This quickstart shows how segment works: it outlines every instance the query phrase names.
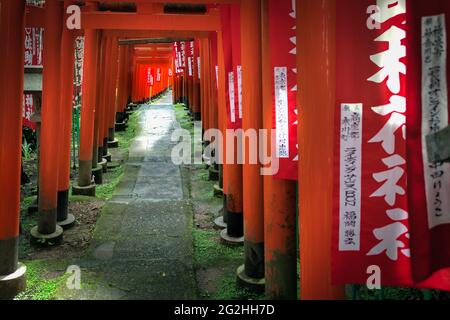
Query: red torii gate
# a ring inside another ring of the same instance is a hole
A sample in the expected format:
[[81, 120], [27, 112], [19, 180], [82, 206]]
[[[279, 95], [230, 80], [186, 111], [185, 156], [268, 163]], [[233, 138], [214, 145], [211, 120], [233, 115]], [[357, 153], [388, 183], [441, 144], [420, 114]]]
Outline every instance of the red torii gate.
[[[329, 251], [331, 228], [331, 191], [320, 187], [329, 184], [329, 160], [332, 153], [332, 143], [318, 146], [313, 138], [318, 124], [331, 140], [332, 113], [323, 112], [320, 119], [311, 106], [321, 105], [323, 109], [332, 110], [332, 100], [329, 94], [309, 96], [319, 88], [331, 83], [334, 66], [332, 49], [334, 24], [335, 0], [326, 0], [319, 3], [315, 0], [301, 0], [296, 2], [300, 8], [297, 29], [298, 36], [306, 49], [298, 56], [300, 95], [300, 103], [305, 109], [302, 113], [302, 122], [316, 125], [313, 131], [308, 125], [300, 126], [300, 227], [301, 281], [303, 298], [343, 298], [342, 287], [332, 287], [330, 283], [330, 262]], [[6, 71], [1, 73], [0, 162], [2, 173], [0, 186], [0, 275], [16, 275], [0, 282], [0, 292], [6, 287], [15, 292], [23, 286], [24, 268], [17, 262], [19, 198], [21, 107], [23, 76], [23, 32], [17, 32], [25, 27], [24, 0], [2, 0], [0, 38], [0, 69]], [[79, 187], [90, 193], [95, 186], [91, 182], [94, 153], [95, 104], [101, 106], [99, 114], [105, 122], [107, 110], [115, 116], [117, 98], [111, 103], [109, 94], [117, 89], [117, 81], [101, 89], [103, 103], [97, 102], [96, 93], [97, 62], [106, 63], [99, 58], [100, 39], [99, 30], [104, 30], [103, 35], [126, 34], [179, 36], [203, 31], [203, 40], [211, 30], [220, 32], [219, 15], [213, 9], [205, 15], [163, 15], [160, 1], [135, 0], [137, 13], [97, 12], [93, 1], [87, 1], [82, 14], [82, 25], [85, 37], [85, 77], [83, 87], [83, 106], [80, 157]], [[60, 29], [63, 23], [62, 2], [55, 0], [47, 0], [45, 10], [32, 8], [27, 16], [27, 26], [45, 26], [46, 30], [44, 61], [62, 61], [45, 65], [44, 72], [43, 113], [43, 145], [40, 172], [40, 222], [34, 233], [36, 239], [53, 240], [61, 238], [62, 231], [56, 224], [58, 192], [65, 192], [67, 180], [60, 169], [65, 166], [67, 147], [67, 113], [53, 91], [60, 83], [63, 95], [71, 78], [58, 69], [68, 65], [68, 34]], [[270, 201], [263, 202], [263, 189], [273, 195], [284, 190], [293, 190], [291, 185], [265, 183], [259, 174], [260, 165], [245, 164], [243, 168], [244, 184], [243, 208], [245, 221], [246, 261], [239, 273], [242, 280], [258, 284], [264, 276], [264, 252], [283, 250], [285, 245], [272, 240], [285, 235], [277, 220], [273, 222], [278, 230], [264, 241], [264, 216], [271, 217], [281, 209], [273, 210]], [[213, 0], [166, 0], [165, 3], [240, 3], [242, 24], [243, 97], [244, 129], [261, 129], [263, 125], [263, 100], [262, 68], [264, 61], [264, 32], [261, 28], [260, 6], [265, 1]], [[211, 72], [202, 78], [202, 111], [209, 116], [208, 127], [220, 126], [223, 130], [226, 116], [223, 68], [219, 68], [219, 85], [218, 112], [208, 106], [211, 101]], [[267, 282], [277, 279], [277, 272], [284, 271], [281, 261], [272, 256], [270, 273], [265, 273]], [[285, 289], [283, 283], [278, 283], [267, 294], [275, 296]], [[330, 73], [317, 73], [316, 68], [329, 60]], [[130, 0], [103, 0], [104, 3], [126, 3]], [[109, 120], [98, 127], [103, 136]], [[61, 141], [55, 142], [60, 133], [59, 122], [64, 130]], [[332, 85], [323, 92], [333, 92]], [[316, 183], [318, 177], [325, 181]], [[123, 94], [119, 104], [123, 106]]]

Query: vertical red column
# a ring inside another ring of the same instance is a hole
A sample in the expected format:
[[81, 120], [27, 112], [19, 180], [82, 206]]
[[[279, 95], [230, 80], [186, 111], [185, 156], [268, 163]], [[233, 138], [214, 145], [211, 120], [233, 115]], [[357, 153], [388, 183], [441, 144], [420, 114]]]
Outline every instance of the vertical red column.
[[[60, 81], [61, 85], [60, 92], [60, 125], [61, 131], [60, 138], [59, 163], [57, 209], [57, 222], [64, 230], [74, 226], [75, 220], [74, 216], [68, 213], [69, 192], [70, 184], [70, 171], [72, 120], [72, 114], [74, 67], [75, 60], [74, 51], [74, 43], [75, 37], [73, 32], [63, 27], [61, 46], [61, 68], [60, 66], [61, 77]], [[64, 8], [69, 7], [69, 2], [65, 1]]]
[[[221, 233], [221, 237], [222, 241], [228, 244], [238, 245], [242, 245], [244, 241], [243, 237], [244, 233], [243, 224], [243, 197], [242, 164], [239, 164], [237, 156], [239, 147], [238, 140], [233, 136], [229, 137], [233, 140], [225, 139], [223, 152], [224, 158], [224, 163], [222, 167], [223, 175], [224, 211], [224, 221], [227, 227]], [[220, 58], [218, 62], [219, 72], [219, 96], [220, 100], [219, 107], [219, 113], [221, 120], [222, 131], [225, 138], [228, 127], [228, 120], [226, 106], [226, 83], [227, 79], [224, 56], [223, 39], [222, 33], [219, 31], [217, 44], [219, 56]], [[232, 159], [232, 162], [227, 161]]]
[[[83, 68], [82, 105], [80, 135], [79, 167], [78, 182], [72, 189], [73, 194], [95, 196], [95, 185], [92, 180], [93, 139], [94, 123], [95, 114], [97, 71], [98, 31], [94, 29], [85, 29], [84, 62]], [[89, 4], [87, 10], [95, 10], [95, 4]]]
[[[275, 179], [267, 174], [264, 178], [264, 198], [265, 254], [265, 289], [267, 298], [273, 300], [295, 300], [297, 296], [297, 256], [296, 233], [296, 185], [295, 181]], [[273, 121], [272, 98], [272, 86], [273, 72], [270, 61], [270, 53], [268, 7], [268, 0], [263, 0], [262, 33], [262, 61], [263, 69], [262, 73], [263, 81], [263, 125], [268, 134], [267, 144], [261, 147], [268, 149], [264, 154], [270, 155], [273, 151], [271, 142]]]
[[[102, 109], [100, 106], [100, 100], [101, 102], [100, 94], [102, 85], [100, 81], [96, 81], [94, 85], [95, 94], [94, 117], [93, 141], [92, 160], [92, 172], [94, 179], [95, 184], [99, 185], [103, 183], [103, 166], [101, 165], [102, 159], [102, 153], [98, 151], [103, 149], [103, 143], [98, 143], [101, 136], [102, 118]], [[97, 38], [97, 63], [94, 68], [96, 69], [97, 79], [100, 79], [102, 68], [102, 31], [99, 31]]]
[[0, 299], [10, 299], [25, 288], [25, 266], [18, 262], [20, 194], [21, 157], [23, 86], [24, 62], [24, 34], [25, 0], [1, 0], [0, 5], [0, 71], [0, 121], [0, 166], [1, 170], [0, 177]]
[[[112, 41], [111, 58], [111, 63], [109, 67], [111, 68], [111, 74], [109, 91], [110, 99], [107, 106], [108, 128], [108, 143], [110, 142], [115, 143], [115, 124], [116, 112], [118, 101], [117, 96], [118, 70], [119, 46], [117, 37], [113, 37]], [[106, 153], [105, 158], [110, 162], [111, 160], [111, 155]]]
[[[331, 256], [330, 251], [332, 226], [333, 144], [334, 113], [336, 84], [335, 71], [335, 48], [336, 0], [298, 0], [297, 5], [297, 43], [302, 43], [302, 49], [297, 51], [299, 98], [298, 105], [302, 107], [299, 116], [299, 182], [300, 277], [301, 299], [341, 299], [345, 297], [343, 286], [331, 286]], [[317, 132], [321, 133], [321, 143], [317, 144]]]
[[[260, 171], [261, 167], [259, 163], [251, 163], [249, 155], [256, 146], [250, 145], [259, 141], [252, 142], [244, 138], [243, 146], [245, 154], [243, 169], [243, 191], [244, 199], [243, 203], [244, 219], [244, 230], [245, 264], [238, 268], [238, 279], [244, 284], [261, 284], [264, 280], [264, 228], [263, 205], [263, 181]], [[247, 132], [256, 130], [256, 137], [262, 126], [262, 87], [261, 54], [261, 0], [241, 1], [241, 39], [242, 43], [241, 50], [242, 59], [243, 99], [243, 130]]]
[[39, 217], [38, 226], [32, 229], [30, 238], [32, 243], [37, 244], [57, 243], [62, 240], [63, 229], [57, 225], [58, 164], [58, 158], [59, 146], [57, 137], [61, 135], [60, 128], [60, 98], [61, 82], [60, 75], [61, 46], [63, 22], [63, 3], [56, 0], [50, 0], [45, 2], [44, 40], [43, 59], [43, 77], [40, 148], [39, 175]]

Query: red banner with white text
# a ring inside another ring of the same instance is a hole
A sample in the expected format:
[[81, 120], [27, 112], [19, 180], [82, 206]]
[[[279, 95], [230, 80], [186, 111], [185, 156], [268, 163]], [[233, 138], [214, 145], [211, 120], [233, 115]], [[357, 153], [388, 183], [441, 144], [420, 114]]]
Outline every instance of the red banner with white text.
[[272, 89], [272, 121], [275, 132], [275, 155], [279, 160], [279, 171], [274, 177], [279, 179], [298, 180], [298, 155], [297, 132], [298, 121], [297, 112], [297, 78], [296, 55], [296, 15], [295, 2], [290, 0], [269, 0], [268, 6], [269, 18], [269, 31]]
[[407, 101], [406, 78], [411, 72], [406, 54], [406, 0], [348, 0], [344, 6], [337, 6], [336, 27], [336, 79], [335, 134], [334, 225], [332, 252], [332, 274], [334, 283], [356, 283], [365, 284], [369, 276], [368, 270], [380, 269], [381, 285], [425, 287], [450, 290], [450, 283], [447, 270], [420, 283], [412, 279], [411, 258], [411, 245], [410, 212], [408, 206], [408, 198], [416, 195], [408, 194], [407, 183], [406, 120]]
[[440, 163], [434, 164], [429, 161], [425, 139], [428, 134], [434, 133], [449, 126], [448, 83], [449, 66], [446, 62], [449, 50], [447, 36], [450, 30], [448, 22], [450, 11], [450, 3], [445, 0], [407, 1], [407, 21], [408, 25], [407, 42], [408, 68], [407, 119], [408, 182], [410, 224], [413, 276], [416, 281], [423, 281], [439, 270], [450, 267], [450, 198], [450, 163]]
[[237, 87], [237, 74], [235, 66], [240, 62], [240, 22], [239, 5], [221, 5], [220, 7], [222, 27], [222, 37], [224, 57], [225, 75], [226, 102], [227, 116], [227, 129], [237, 129], [242, 127], [242, 102], [239, 106]]

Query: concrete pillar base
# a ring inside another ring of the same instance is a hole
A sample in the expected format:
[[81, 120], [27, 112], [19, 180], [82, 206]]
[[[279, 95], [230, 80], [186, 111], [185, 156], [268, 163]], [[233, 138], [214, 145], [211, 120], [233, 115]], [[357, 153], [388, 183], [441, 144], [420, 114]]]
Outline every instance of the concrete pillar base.
[[63, 230], [67, 230], [73, 227], [75, 227], [74, 226], [76, 222], [74, 215], [70, 214], [68, 214], [67, 217], [67, 219], [63, 221], [58, 221], [57, 223], [61, 228], [62, 226]]
[[102, 158], [102, 159], [98, 164], [98, 166], [101, 166], [102, 168], [103, 173], [106, 173], [107, 171], [108, 166], [106, 165], [108, 164], [107, 160]]
[[265, 280], [264, 278], [260, 279], [257, 279], [249, 277], [245, 272], [245, 265], [242, 265], [237, 268], [237, 284], [242, 287], [258, 293], [263, 293], [265, 290]]
[[25, 290], [26, 286], [26, 266], [19, 262], [18, 267], [16, 271], [10, 274], [6, 275], [0, 275], [0, 300], [10, 300], [14, 298], [17, 294]]
[[119, 146], [119, 141], [116, 139], [112, 140], [114, 141], [108, 141], [108, 148], [118, 148]]
[[213, 188], [214, 196], [219, 198], [223, 197], [223, 189], [217, 184], [215, 184]]
[[94, 180], [96, 185], [100, 185], [103, 184], [103, 167], [98, 165], [97, 166], [96, 168], [92, 168], [92, 173], [94, 177]]
[[227, 224], [224, 222], [223, 217], [224, 216], [221, 216], [217, 218], [214, 221], [215, 229], [217, 229], [222, 230], [227, 228]]
[[228, 229], [223, 229], [220, 234], [221, 242], [223, 244], [231, 246], [242, 246], [244, 243], [244, 237], [237, 237], [239, 238], [229, 236], [228, 233]]
[[119, 167], [120, 167], [121, 164], [119, 162], [115, 161], [108, 163], [107, 164], [107, 168], [111, 170], [116, 169]]
[[110, 154], [106, 154], [108, 155], [103, 156], [103, 160], [104, 158], [108, 163], [112, 161], [112, 155]]
[[219, 171], [213, 167], [210, 167], [209, 170], [209, 180], [214, 181], [218, 181], [219, 179]]
[[32, 245], [41, 246], [45, 247], [52, 246], [60, 244], [63, 238], [63, 229], [60, 225], [56, 225], [56, 231], [50, 234], [43, 234], [39, 233], [38, 228], [37, 226], [33, 228], [30, 232], [30, 241]]
[[95, 194], [96, 186], [97, 185], [93, 184], [86, 186], [79, 186], [78, 184], [74, 184], [72, 187], [72, 195], [77, 195], [86, 196], [95, 197]]

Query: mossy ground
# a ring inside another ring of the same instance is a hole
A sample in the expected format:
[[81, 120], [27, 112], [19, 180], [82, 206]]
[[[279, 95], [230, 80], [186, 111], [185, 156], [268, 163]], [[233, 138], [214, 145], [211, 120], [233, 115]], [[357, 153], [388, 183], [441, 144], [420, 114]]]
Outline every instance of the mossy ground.
[[[21, 219], [22, 233], [19, 250], [19, 258], [27, 267], [27, 289], [16, 297], [17, 300], [43, 300], [56, 299], [58, 290], [65, 286], [67, 277], [66, 270], [74, 259], [82, 254], [88, 243], [94, 226], [105, 200], [111, 199], [114, 191], [124, 173], [123, 165], [104, 173], [103, 178], [104, 184], [96, 186], [96, 198], [70, 195], [69, 201], [71, 205], [78, 222], [72, 231], [65, 232], [64, 242], [60, 247], [48, 248], [39, 248], [31, 246], [29, 240], [29, 233], [32, 228], [37, 225], [38, 214], [28, 214], [27, 209], [36, 200], [36, 195], [29, 195], [25, 194], [21, 202]], [[125, 154], [124, 158], [126, 159], [131, 142], [138, 133], [140, 129], [138, 121], [138, 110], [130, 115], [127, 130], [123, 132], [116, 133], [116, 138], [118, 139], [121, 153]], [[84, 217], [77, 217], [77, 212]], [[31, 189], [36, 186], [27, 186]]]
[[[200, 299], [225, 300], [248, 300], [263, 299], [264, 295], [256, 294], [238, 286], [236, 282], [236, 268], [244, 262], [244, 251], [242, 246], [232, 247], [224, 245], [220, 241], [219, 231], [214, 229], [213, 221], [222, 205], [223, 200], [214, 196], [213, 187], [216, 182], [209, 180], [208, 166], [203, 165], [188, 165], [182, 167], [183, 179], [187, 185], [187, 192], [193, 205], [195, 214], [193, 230], [194, 260], [197, 275], [198, 293]], [[182, 128], [190, 132], [192, 137], [194, 133], [194, 122], [183, 104], [176, 104], [175, 109], [176, 117]]]

